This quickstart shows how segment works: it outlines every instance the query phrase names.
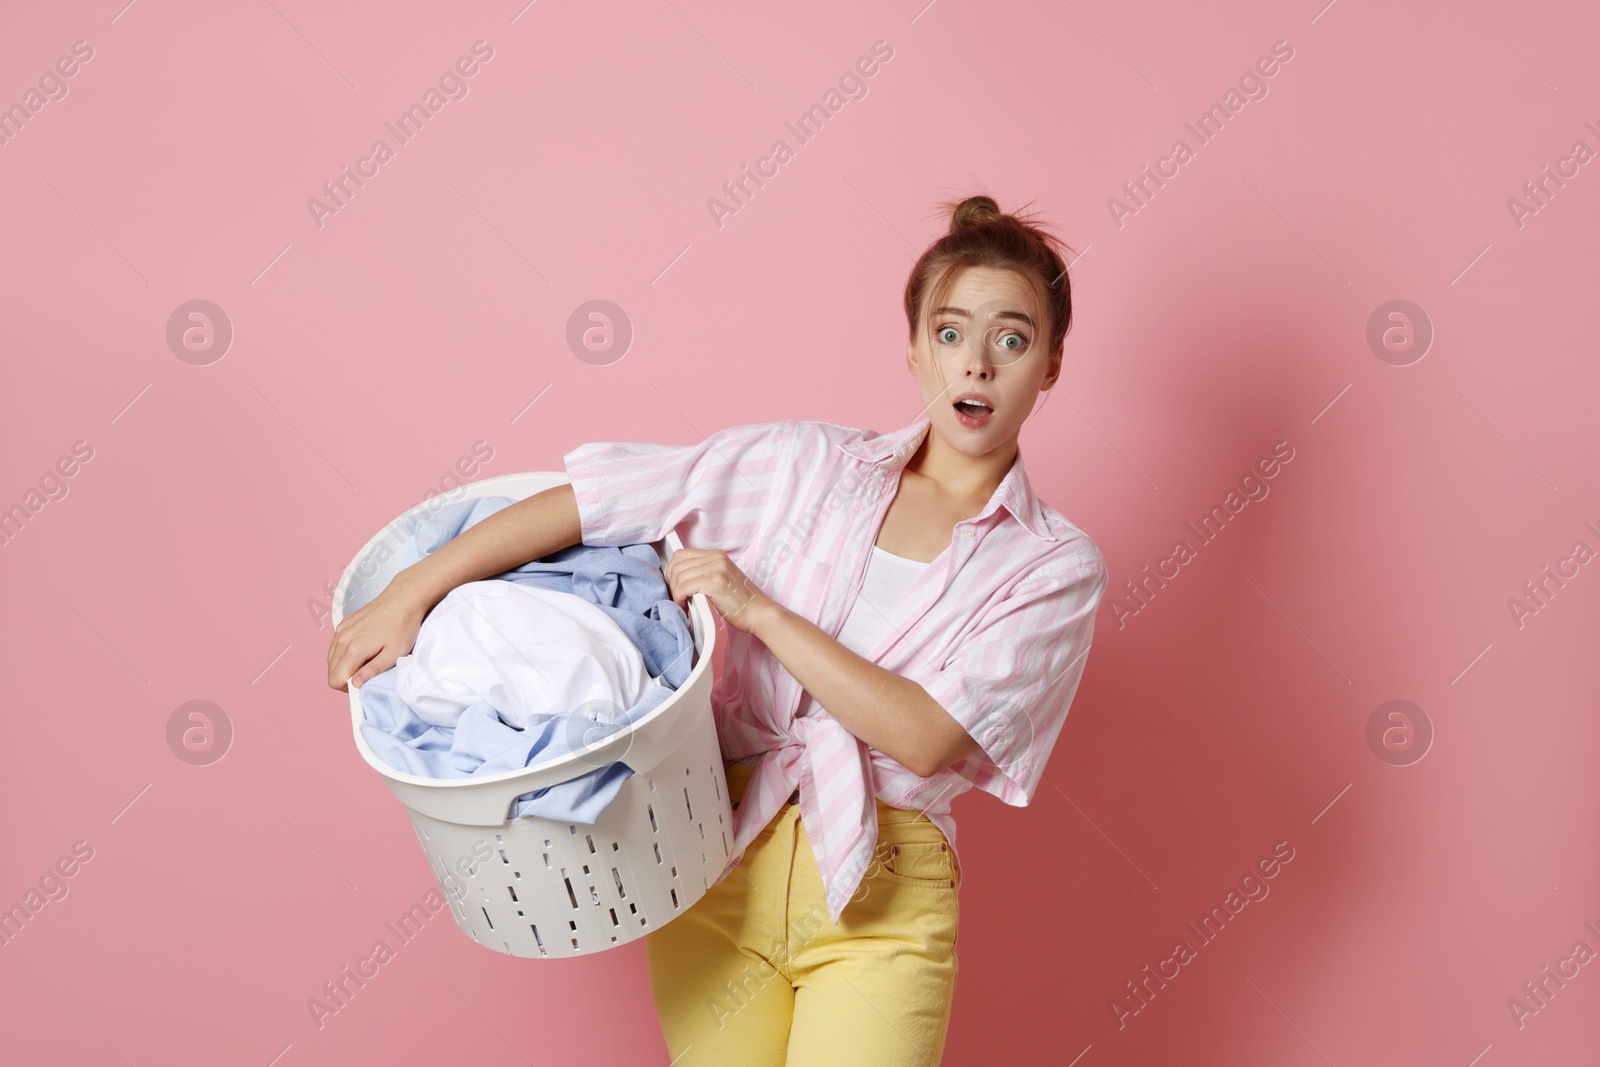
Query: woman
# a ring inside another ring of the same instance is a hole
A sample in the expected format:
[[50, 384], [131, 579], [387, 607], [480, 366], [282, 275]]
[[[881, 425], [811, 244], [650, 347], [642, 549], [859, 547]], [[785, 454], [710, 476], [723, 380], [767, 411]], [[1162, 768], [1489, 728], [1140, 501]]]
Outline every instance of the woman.
[[343, 620], [329, 650], [329, 685], [362, 684], [411, 650], [424, 615], [451, 589], [580, 542], [613, 546], [657, 541], [676, 528], [684, 544], [664, 570], [674, 600], [704, 593], [733, 632], [712, 696], [735, 814], [735, 841], [721, 878], [693, 907], [647, 937], [648, 966], [664, 1035], [675, 1064], [936, 1064], [944, 1045], [955, 981], [959, 872], [950, 800], [975, 785], [1016, 806], [1029, 803], [1078, 684], [1107, 574], [1094, 542], [1032, 493], [1018, 446], [1019, 429], [1058, 376], [1071, 313], [1070, 288], [1054, 237], [978, 195], [955, 204], [949, 229], [918, 261], [906, 286], [907, 368], [919, 382], [923, 410], [911, 425], [885, 435], [803, 420], [730, 427], [693, 446], [587, 443], [563, 457], [570, 481], [504, 509], [400, 574], [378, 598]]

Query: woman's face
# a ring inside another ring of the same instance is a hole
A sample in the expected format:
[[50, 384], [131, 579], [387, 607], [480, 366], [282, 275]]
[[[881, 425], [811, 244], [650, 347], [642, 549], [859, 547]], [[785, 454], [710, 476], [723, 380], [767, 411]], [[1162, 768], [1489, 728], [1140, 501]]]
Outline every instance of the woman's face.
[[[1048, 327], [1046, 310], [1038, 307], [1030, 287], [1015, 271], [983, 267], [957, 268], [948, 292], [938, 305], [925, 307], [918, 334], [908, 349], [908, 363], [918, 378], [925, 407], [934, 431], [960, 452], [977, 457], [1015, 439], [1042, 389], [1051, 388], [1060, 370], [1060, 355], [1044, 352]], [[969, 394], [978, 394], [989, 404], [989, 410], [957, 408], [956, 401]]]

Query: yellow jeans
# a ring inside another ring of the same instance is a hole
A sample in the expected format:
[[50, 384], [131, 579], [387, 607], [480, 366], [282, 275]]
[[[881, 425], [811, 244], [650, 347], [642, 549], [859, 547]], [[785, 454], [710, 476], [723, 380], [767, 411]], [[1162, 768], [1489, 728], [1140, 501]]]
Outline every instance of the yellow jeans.
[[[796, 804], [785, 805], [749, 846], [741, 863], [688, 910], [646, 936], [649, 974], [660, 1023], [674, 1067], [767, 1067], [935, 1066], [943, 1053], [957, 971], [959, 865], [942, 832], [918, 811], [890, 807], [879, 800], [877, 857], [836, 925], [830, 921], [818, 867]], [[737, 804], [753, 770], [748, 764], [726, 764], [731, 800]]]

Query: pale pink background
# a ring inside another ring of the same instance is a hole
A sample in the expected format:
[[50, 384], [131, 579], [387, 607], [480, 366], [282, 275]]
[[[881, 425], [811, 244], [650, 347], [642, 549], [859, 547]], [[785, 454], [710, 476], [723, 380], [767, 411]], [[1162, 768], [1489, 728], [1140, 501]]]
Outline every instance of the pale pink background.
[[[1600, 568], [1590, 565], [1520, 630], [1505, 602], [1600, 522], [1593, 307], [1600, 180], [1592, 163], [1519, 230], [1505, 201], [1600, 122], [1594, 13], [1581, 3], [1113, 4], [823, 3], [773, 13], [734, 3], [408, 5], [406, 10], [288, 0], [233, 5], [107, 0], [88, 5], [13, 5], [0, 19], [0, 105], [12, 102], [80, 38], [95, 56], [0, 154], [4, 220], [0, 507], [11, 507], [79, 439], [95, 456], [1, 553], [7, 722], [0, 906], [9, 907], [79, 839], [95, 856], [0, 954], [6, 1061], [84, 1064], [665, 1063], [640, 944], [557, 965], [497, 956], [439, 918], [319, 1031], [305, 1003], [434, 883], [396, 800], [355, 754], [345, 698], [323, 684], [328, 633], [306, 606], [373, 532], [422, 496], [479, 439], [495, 450], [480, 476], [553, 468], [583, 440], [693, 441], [728, 424], [803, 417], [889, 430], [916, 416], [899, 299], [913, 257], [943, 228], [936, 202], [984, 188], [1010, 209], [1030, 201], [1080, 253], [1066, 374], [1022, 436], [1036, 489], [1101, 545], [1113, 576], [1086, 676], [1038, 795], [1025, 810], [973, 793], [957, 805], [966, 877], [950, 1064], [1567, 1065], [1600, 1042], [1600, 964], [1590, 964], [1519, 1031], [1505, 1002], [1600, 923], [1596, 709]], [[1120, 631], [1109, 600], [1280, 439], [1297, 454], [1229, 530]], [[1107, 1004], [1281, 839], [1297, 852], [1258, 902], [1120, 1031]], [[320, 231], [304, 204], [479, 38], [495, 58]], [[1144, 209], [1118, 229], [1105, 205], [1253, 63], [1281, 39], [1295, 57]], [[705, 201], [759, 156], [878, 39], [895, 57], [720, 231]], [[1371, 311], [1395, 297], [1420, 303], [1437, 329], [1431, 352], [1411, 367], [1381, 363], [1363, 339]], [[1366, 745], [1368, 715], [1394, 697], [1422, 705], [1437, 730], [1433, 750], [1411, 767], [1386, 765]], [[579, 361], [564, 342], [568, 314], [595, 297], [623, 306], [637, 330], [631, 352], [608, 367]], [[197, 297], [222, 305], [237, 332], [225, 359], [193, 367], [167, 350], [167, 316]], [[167, 749], [166, 720], [192, 698], [219, 703], [236, 731], [225, 759], [196, 768]]]

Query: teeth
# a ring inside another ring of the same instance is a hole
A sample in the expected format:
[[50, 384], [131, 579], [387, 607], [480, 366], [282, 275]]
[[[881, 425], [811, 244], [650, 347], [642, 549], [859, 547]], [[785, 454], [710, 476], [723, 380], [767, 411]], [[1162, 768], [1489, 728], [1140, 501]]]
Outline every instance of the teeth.
[[957, 402], [958, 403], [982, 408], [986, 410], [992, 410], [989, 405], [974, 399], [968, 398]]

